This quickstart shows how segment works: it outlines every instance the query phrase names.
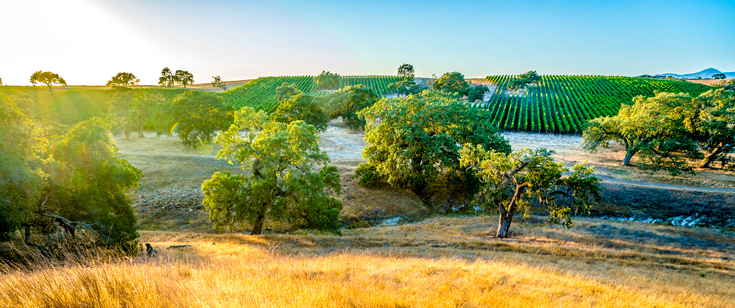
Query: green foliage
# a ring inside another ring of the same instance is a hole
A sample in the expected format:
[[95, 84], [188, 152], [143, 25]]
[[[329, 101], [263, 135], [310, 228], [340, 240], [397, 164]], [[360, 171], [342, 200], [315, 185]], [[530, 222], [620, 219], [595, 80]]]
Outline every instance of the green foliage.
[[30, 81], [34, 85], [39, 82], [47, 85], [50, 89], [53, 84], [57, 84], [67, 86], [66, 81], [57, 74], [47, 71], [40, 71], [40, 70], [32, 74]]
[[484, 99], [484, 95], [490, 90], [485, 86], [474, 86], [476, 87], [471, 87], [471, 88], [468, 93], [468, 101], [470, 102], [481, 101]]
[[137, 85], [140, 81], [134, 74], [126, 72], [120, 72], [114, 76], [107, 82], [106, 86], [119, 87], [125, 87], [135, 85]]
[[341, 76], [340, 75], [326, 71], [322, 71], [318, 76], [314, 77], [314, 81], [319, 89], [326, 90], [334, 90], [339, 88]]
[[134, 167], [125, 160], [116, 157], [117, 149], [109, 133], [110, 128], [102, 119], [94, 118], [77, 124], [62, 136], [54, 136], [49, 153], [54, 161], [49, 163], [48, 172], [50, 180], [47, 188], [49, 199], [41, 210], [47, 213], [54, 213], [69, 220], [86, 223], [101, 235], [101, 240], [110, 244], [124, 244], [137, 238], [136, 219], [127, 194], [137, 187], [142, 174], [141, 170]]
[[588, 150], [593, 151], [600, 146], [606, 147], [611, 140], [623, 145], [626, 149], [626, 156], [623, 161], [623, 165], [628, 165], [630, 160], [634, 155], [638, 154], [655, 169], [663, 168], [676, 175], [681, 171], [690, 171], [691, 167], [686, 162], [686, 158], [691, 157], [695, 158], [699, 156], [696, 145], [690, 137], [685, 126], [686, 111], [691, 105], [691, 96], [687, 94], [659, 93], [652, 97], [648, 98], [641, 96], [635, 97], [633, 106], [623, 105], [618, 115], [611, 117], [603, 117], [590, 121], [583, 135], [584, 141], [583, 146]]
[[702, 168], [709, 168], [712, 162], [719, 161], [723, 168], [733, 161], [729, 154], [735, 152], [735, 93], [724, 89], [717, 89], [708, 91], [695, 98], [692, 103], [686, 109], [684, 122], [691, 135], [691, 137], [704, 152], [704, 158], [700, 165]]
[[312, 96], [301, 93], [290, 97], [283, 102], [278, 107], [270, 116], [270, 120], [274, 122], [290, 123], [291, 122], [301, 120], [315, 127], [320, 131], [324, 131], [326, 130], [329, 119], [324, 112], [316, 103]]
[[461, 96], [466, 96], [469, 90], [469, 85], [464, 78], [464, 75], [458, 72], [452, 72], [450, 73], [446, 73], [433, 83], [432, 89], [447, 92], [457, 93]]
[[11, 232], [20, 229], [22, 225], [27, 224], [32, 218], [34, 211], [38, 206], [46, 176], [41, 168], [42, 162], [41, 157], [48, 143], [33, 121], [26, 116], [10, 97], [0, 96], [0, 147], [0, 240], [6, 240]]
[[418, 94], [422, 92], [428, 88], [417, 85], [413, 79], [403, 79], [398, 81], [397, 81], [388, 85], [387, 88], [388, 91], [399, 94], [404, 96], [412, 94]]
[[[594, 169], [584, 164], [575, 165], [570, 174], [565, 176], [569, 171], [561, 162], [555, 162], [551, 157], [552, 152], [545, 149], [530, 150], [530, 149], [519, 150], [509, 154], [488, 150], [480, 145], [466, 144], [460, 151], [462, 167], [474, 170], [484, 186], [476, 196], [475, 202], [486, 208], [496, 208], [499, 213], [499, 226], [496, 237], [507, 237], [514, 213], [523, 212], [526, 217], [534, 203], [548, 210], [552, 224], [560, 224], [566, 227], [572, 227], [570, 204], [575, 212], [588, 212], [592, 205], [600, 201], [599, 186], [600, 179], [594, 176]], [[571, 204], [560, 203], [562, 196], [571, 199]]]
[[528, 87], [519, 93], [506, 91], [508, 85], [515, 80], [515, 76], [487, 76], [486, 81], [496, 87], [492, 96], [487, 103], [482, 105], [490, 115], [494, 125], [504, 130], [532, 131], [562, 133], [581, 133], [588, 121], [595, 118], [616, 115], [622, 104], [630, 105], [633, 97], [641, 95], [648, 97], [654, 96], [656, 92], [686, 93], [696, 96], [712, 88], [708, 86], [689, 82], [669, 81], [656, 79], [609, 76], [575, 76], [543, 75], [536, 86]]
[[712, 75], [711, 79], [725, 79], [726, 77], [726, 75], [722, 73], [719, 73]]
[[276, 89], [276, 98], [279, 104], [283, 103], [291, 97], [304, 93], [300, 90], [296, 87], [296, 85], [289, 83], [284, 83]]
[[329, 159], [325, 152], [319, 150], [317, 132], [316, 128], [301, 121], [286, 123], [268, 121], [268, 117], [264, 112], [245, 107], [235, 113], [235, 122], [227, 131], [218, 136], [216, 142], [223, 145], [216, 158], [242, 165], [243, 174], [216, 173], [201, 185], [205, 196], [203, 202], [216, 226], [220, 229], [234, 226], [246, 222], [253, 225], [252, 234], [261, 234], [265, 218], [289, 222], [292, 226], [338, 232], [339, 226], [338, 216], [343, 205], [330, 195], [340, 193], [339, 177], [336, 166], [328, 166]]
[[524, 88], [530, 83], [536, 83], [541, 81], [541, 77], [534, 71], [530, 71], [520, 75], [511, 82], [507, 87], [508, 89], [512, 90], [516, 90]]
[[203, 144], [211, 143], [218, 130], [226, 129], [233, 122], [232, 108], [224, 103], [222, 98], [211, 93], [199, 91], [186, 91], [175, 98], [172, 102], [159, 104], [157, 107], [155, 119], [159, 122], [158, 133], [163, 134], [171, 135], [175, 132], [182, 141], [184, 146], [195, 148]]
[[222, 81], [220, 76], [213, 76], [213, 81], [211, 82], [212, 86], [220, 88], [226, 91], [227, 89], [226, 83], [223, 81]]
[[328, 107], [330, 115], [329, 118], [333, 119], [341, 116], [344, 123], [353, 129], [364, 129], [365, 121], [357, 116], [357, 112], [363, 109], [371, 106], [377, 102], [378, 97], [371, 89], [361, 85], [357, 85], [355, 86], [349, 86], [341, 89], [329, 97]]
[[400, 66], [399, 66], [397, 75], [403, 79], [406, 80], [413, 80], [415, 75], [415, 73], [413, 65], [405, 63]]
[[159, 85], [167, 87], [172, 87], [176, 82], [175, 77], [170, 68], [166, 67], [162, 69], [161, 75], [162, 75], [159, 79]]
[[480, 145], [503, 152], [510, 152], [510, 144], [498, 134], [496, 127], [491, 126], [485, 113], [478, 113], [449, 93], [426, 91], [421, 94], [392, 99], [382, 99], [371, 107], [358, 112], [359, 116], [367, 121], [365, 140], [370, 144], [363, 150], [363, 156], [370, 167], [360, 167], [369, 178], [362, 179], [363, 182], [370, 182], [372, 178], [383, 178], [391, 185], [411, 190], [428, 205], [430, 186], [443, 171], [451, 173], [463, 173], [459, 166], [459, 145], [467, 143]]
[[186, 89], [186, 86], [190, 84], [194, 83], [193, 74], [189, 73], [188, 71], [180, 70], [176, 70], [175, 75], [174, 73], [173, 78], [174, 82], [183, 85], [184, 89]]

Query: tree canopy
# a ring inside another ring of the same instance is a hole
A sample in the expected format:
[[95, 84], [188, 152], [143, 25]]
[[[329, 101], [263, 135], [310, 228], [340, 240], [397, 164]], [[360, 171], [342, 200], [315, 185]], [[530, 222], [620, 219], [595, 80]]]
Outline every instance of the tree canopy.
[[722, 73], [712, 74], [712, 79], [725, 79], [726, 77], [726, 75]]
[[0, 131], [4, 137], [0, 141], [0, 237], [7, 239], [11, 231], [25, 229], [25, 241], [29, 243], [32, 229], [51, 234], [62, 228], [73, 238], [77, 230], [84, 229], [95, 234], [101, 244], [119, 244], [128, 249], [133, 248], [136, 236], [135, 218], [128, 195], [138, 184], [142, 172], [125, 161], [116, 157], [117, 150], [109, 133], [109, 127], [103, 120], [96, 118], [81, 122], [71, 128], [55, 127], [41, 131], [38, 124], [23, 115], [11, 99], [4, 97], [0, 108]]
[[459, 165], [459, 151], [462, 144], [482, 145], [486, 148], [505, 153], [510, 152], [510, 145], [489, 122], [487, 113], [478, 112], [458, 100], [456, 96], [449, 93], [426, 91], [421, 94], [392, 99], [383, 98], [372, 106], [357, 113], [367, 121], [365, 139], [369, 143], [363, 151], [363, 156], [366, 162], [358, 167], [356, 174], [364, 184], [377, 180], [386, 182], [394, 186], [411, 190], [429, 207], [430, 187], [443, 171], [456, 174], [463, 179], [464, 174]]
[[703, 93], [693, 100], [685, 114], [684, 122], [693, 139], [702, 150], [704, 152], [703, 159], [699, 165], [703, 168], [709, 168], [714, 161], [720, 161], [723, 167], [732, 162], [729, 154], [735, 152], [735, 93], [724, 89], [716, 89]]
[[213, 81], [211, 82], [212, 86], [220, 88], [225, 91], [227, 90], [227, 86], [225, 82], [223, 81], [222, 81], [220, 76], [213, 76]]
[[163, 68], [161, 73], [161, 77], [159, 77], [159, 85], [167, 87], [172, 87], [176, 82], [174, 75], [171, 70], [170, 68], [166, 67], [164, 68]]
[[201, 185], [205, 196], [203, 203], [209, 212], [210, 217], [219, 229], [235, 226], [246, 222], [252, 225], [252, 235], [261, 234], [265, 218], [291, 223], [293, 227], [316, 229], [338, 232], [340, 226], [338, 217], [343, 204], [331, 196], [340, 192], [339, 175], [336, 167], [328, 165], [329, 159], [325, 152], [319, 149], [317, 132], [316, 128], [301, 121], [286, 123], [269, 121], [264, 111], [256, 111], [249, 107], [245, 107], [235, 113], [235, 120], [228, 130], [217, 137], [216, 142], [223, 146], [216, 157], [240, 165], [245, 173], [235, 174], [218, 172]]
[[233, 122], [232, 107], [225, 104], [222, 98], [211, 93], [199, 91], [186, 91], [175, 98], [172, 102], [168, 103], [164, 102], [160, 104], [156, 111], [159, 124], [157, 128], [159, 134], [164, 134], [171, 135], [175, 132], [181, 139], [184, 146], [195, 148], [203, 144], [211, 143], [218, 130], [226, 129]]
[[280, 104], [284, 102], [290, 98], [291, 97], [300, 94], [304, 93], [294, 85], [295, 84], [283, 82], [276, 90], [276, 98], [279, 103]]
[[313, 96], [304, 93], [300, 93], [290, 97], [278, 105], [277, 109], [270, 115], [270, 120], [276, 122], [289, 123], [295, 121], [301, 120], [310, 125], [313, 125], [317, 130], [322, 131], [326, 130], [329, 119], [322, 109], [317, 104]]
[[362, 85], [356, 85], [343, 88], [333, 94], [329, 97], [329, 101], [327, 105], [330, 110], [330, 118], [336, 118], [341, 116], [344, 123], [353, 129], [364, 129], [365, 124], [365, 120], [358, 117], [356, 113], [365, 108], [372, 106], [379, 98], [377, 94], [371, 89]]
[[414, 79], [415, 73], [413, 65], [404, 63], [400, 66], [399, 66], [397, 75], [405, 80], [412, 80]]
[[176, 71], [173, 77], [175, 82], [181, 84], [185, 89], [187, 85], [194, 83], [193, 75], [187, 71], [181, 70], [176, 70]]
[[65, 80], [57, 74], [47, 71], [38, 71], [33, 73], [29, 81], [34, 85], [39, 82], [44, 84], [51, 88], [52, 84], [57, 84], [66, 86], [67, 84]]
[[326, 71], [322, 71], [318, 76], [314, 77], [314, 81], [319, 89], [330, 90], [334, 90], [338, 89], [340, 85], [341, 79], [340, 75]]
[[432, 89], [447, 92], [457, 93], [461, 96], [466, 96], [468, 93], [470, 87], [464, 78], [464, 75], [458, 72], [452, 72], [450, 73], [446, 73], [433, 83]]
[[508, 86], [509, 89], [514, 90], [525, 88], [528, 84], [540, 82], [541, 80], [540, 76], [534, 71], [529, 71], [522, 74], [515, 78]]
[[488, 86], [481, 85], [480, 86], [476, 86], [472, 87], [471, 88], [468, 92], [468, 100], [469, 102], [480, 101], [484, 100], [485, 93], [489, 92]]
[[107, 82], [106, 86], [119, 87], [125, 87], [135, 85], [137, 85], [140, 81], [134, 74], [126, 72], [120, 72], [114, 76]]
[[[552, 224], [560, 224], [568, 227], [572, 226], [571, 211], [573, 207], [575, 213], [579, 211], [588, 212], [592, 205], [600, 201], [600, 197], [598, 184], [600, 180], [594, 176], [594, 169], [584, 164], [575, 165], [569, 175], [563, 175], [570, 171], [560, 162], [555, 162], [551, 157], [552, 152], [545, 149], [529, 150], [530, 149], [519, 150], [509, 154], [488, 150], [480, 145], [475, 146], [467, 144], [460, 151], [462, 168], [474, 169], [484, 186], [476, 196], [476, 202], [484, 208], [496, 208], [499, 213], [499, 224], [495, 235], [500, 238], [508, 237], [508, 231], [515, 213], [522, 210], [526, 217], [534, 202], [549, 211]], [[571, 199], [571, 208], [559, 202], [562, 197]]]

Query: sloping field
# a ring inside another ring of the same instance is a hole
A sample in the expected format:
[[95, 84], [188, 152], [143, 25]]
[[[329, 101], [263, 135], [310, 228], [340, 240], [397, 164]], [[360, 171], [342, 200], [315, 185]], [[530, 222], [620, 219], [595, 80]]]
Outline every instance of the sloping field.
[[640, 95], [652, 96], [657, 92], [681, 92], [697, 95], [710, 89], [709, 86], [687, 82], [612, 76], [581, 76], [547, 75], [541, 76], [541, 82], [531, 85], [524, 89], [516, 91], [507, 90], [507, 86], [513, 81], [514, 76], [506, 75], [502, 76], [488, 76], [486, 79], [489, 84], [497, 86], [490, 100], [477, 105], [492, 114], [492, 123], [504, 130], [564, 133], [580, 133], [588, 120], [598, 117], [616, 115], [622, 104], [630, 104], [633, 97]]
[[[225, 92], [221, 94], [227, 104], [231, 105], [237, 108], [247, 106], [271, 112], [277, 108], [278, 104], [275, 91], [278, 87], [284, 83], [289, 83], [294, 84], [297, 88], [306, 93], [316, 96], [322, 96], [329, 92], [318, 90], [316, 84], [313, 80], [313, 76], [282, 76], [280, 77], [262, 77], [243, 85]], [[388, 85], [398, 80], [398, 76], [342, 76], [340, 87], [362, 84], [372, 89], [380, 96], [384, 96], [390, 94], [387, 89]]]

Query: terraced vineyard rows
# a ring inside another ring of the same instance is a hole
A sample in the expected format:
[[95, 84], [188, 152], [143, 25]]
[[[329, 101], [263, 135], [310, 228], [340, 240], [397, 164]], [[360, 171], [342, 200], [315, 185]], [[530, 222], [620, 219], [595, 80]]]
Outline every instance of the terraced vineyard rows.
[[640, 95], [653, 96], [655, 91], [666, 92], [683, 92], [697, 95], [710, 89], [712, 87], [694, 83], [653, 79], [610, 76], [578, 76], [550, 75], [542, 76], [541, 82], [519, 91], [510, 91], [505, 88], [513, 80], [514, 76], [488, 76], [485, 81], [497, 86], [490, 100], [476, 105], [491, 113], [493, 124], [504, 130], [528, 131], [562, 133], [580, 133], [588, 119], [617, 114], [622, 103], [631, 104], [633, 97]]
[[[330, 91], [318, 90], [316, 85], [313, 80], [313, 76], [298, 76], [294, 77], [285, 76], [281, 77], [262, 77], [236, 88], [232, 89], [221, 94], [227, 104], [231, 105], [237, 108], [247, 106], [271, 112], [277, 108], [278, 104], [275, 93], [277, 87], [284, 83], [291, 83], [304, 92], [319, 97], [327, 95]], [[396, 81], [400, 78], [396, 76], [342, 76], [340, 87], [362, 84], [372, 89], [381, 97], [390, 94], [386, 87], [391, 83]]]

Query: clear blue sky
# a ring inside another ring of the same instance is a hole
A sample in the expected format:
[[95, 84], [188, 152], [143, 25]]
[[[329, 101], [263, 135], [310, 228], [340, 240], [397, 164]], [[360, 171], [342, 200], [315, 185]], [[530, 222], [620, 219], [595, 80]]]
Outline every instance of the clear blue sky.
[[70, 84], [103, 84], [119, 71], [133, 72], [144, 84], [155, 84], [162, 68], [185, 69], [194, 74], [197, 83], [210, 81], [212, 75], [221, 75], [225, 81], [275, 75], [316, 75], [324, 69], [344, 75], [394, 74], [401, 63], [412, 63], [419, 77], [457, 70], [469, 78], [498, 74], [516, 74], [531, 70], [544, 74], [635, 75], [665, 73], [689, 73], [712, 67], [726, 72], [735, 71], [735, 1], [357, 1], [209, 1], [173, 0], [148, 1], [138, 0], [38, 0], [3, 0], [0, 4], [0, 24], [5, 42], [0, 53], [0, 76], [6, 84], [28, 84], [30, 75], [37, 70], [49, 70], [60, 74]]

